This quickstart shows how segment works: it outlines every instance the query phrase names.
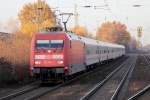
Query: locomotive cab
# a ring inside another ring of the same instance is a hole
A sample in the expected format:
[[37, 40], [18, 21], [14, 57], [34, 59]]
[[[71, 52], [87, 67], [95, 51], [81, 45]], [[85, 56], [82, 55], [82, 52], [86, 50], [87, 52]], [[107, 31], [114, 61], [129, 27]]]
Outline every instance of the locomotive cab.
[[50, 40], [44, 39], [46, 40], [42, 39], [44, 40], [40, 39], [36, 39], [38, 40], [35, 40], [35, 53], [34, 51], [35, 55], [35, 66], [37, 67], [42, 65], [42, 67], [52, 66], [56, 67], [57, 66], [62, 66], [63, 64], [63, 52], [64, 44], [64, 40], [61, 39], [57, 40], [59, 39], [55, 40]]
[[50, 79], [63, 79], [64, 75], [65, 70], [66, 72], [65, 61], [65, 53], [66, 53], [64, 49], [66, 45], [65, 43], [66, 39], [65, 35], [64, 34], [66, 33], [55, 33], [46, 32], [42, 33], [35, 34], [34, 38], [33, 36], [31, 51], [31, 66], [32, 74], [36, 77], [43, 79], [41, 80], [46, 80], [46, 81]]

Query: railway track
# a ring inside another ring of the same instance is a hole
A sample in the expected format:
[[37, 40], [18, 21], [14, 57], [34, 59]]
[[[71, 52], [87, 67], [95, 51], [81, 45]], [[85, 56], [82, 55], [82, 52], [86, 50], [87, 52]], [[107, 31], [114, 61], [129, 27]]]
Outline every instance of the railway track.
[[59, 89], [59, 88], [71, 83], [81, 78], [81, 77], [85, 77], [87, 75], [92, 73], [97, 70], [97, 68], [93, 70], [78, 76], [71, 80], [62, 84], [57, 85], [50, 87], [37, 86], [36, 88], [32, 88], [31, 90], [31, 88], [29, 89], [20, 91], [9, 95], [4, 97], [0, 98], [0, 100], [32, 100], [40, 97], [46, 94], [47, 93], [52, 91], [55, 90]]
[[[123, 86], [126, 84], [128, 84], [129, 80], [129, 77], [130, 79], [132, 74], [131, 74], [134, 69], [134, 68], [136, 61], [137, 58], [135, 57], [131, 57], [125, 61], [123, 60], [121, 61], [119, 58], [120, 62], [124, 61], [122, 64], [118, 64], [119, 67], [118, 67], [102, 81], [97, 84], [94, 88], [90, 88], [90, 92], [85, 91], [80, 95], [76, 94], [79, 98], [78, 99], [82, 100], [121, 100], [137, 100], [138, 97], [138, 100], [147, 100], [150, 94], [150, 87], [148, 86], [142, 89], [138, 90], [138, 92], [136, 91], [126, 98], [120, 98], [123, 94], [124, 92], [121, 90], [125, 90], [122, 88], [128, 88]], [[55, 93], [57, 93], [53, 91], [58, 91], [56, 92], [63, 90], [63, 86], [64, 87], [68, 86], [72, 87], [70, 88], [71, 90], [75, 87], [71, 84], [76, 84], [75, 82], [78, 80], [81, 80], [81, 78], [85, 78], [87, 75], [94, 74], [98, 71], [99, 67], [91, 71], [78, 76], [71, 80], [65, 83], [48, 87], [41, 86], [37, 86], [32, 89], [25, 89], [19, 92], [14, 93], [4, 97], [0, 98], [0, 100], [31, 100], [36, 99], [41, 100], [46, 97], [45, 96], [47, 93], [47, 95]], [[147, 67], [150, 60], [147, 56], [143, 56], [144, 59], [143, 60], [148, 63], [145, 66], [148, 70], [149, 67]], [[117, 66], [117, 63], [117, 62], [110, 65], [107, 69], [111, 68], [111, 66]], [[103, 98], [99, 97], [95, 97], [98, 96], [95, 94], [100, 93], [99, 96], [103, 96]], [[70, 100], [68, 99], [63, 94], [64, 98], [64, 99], [61, 100]], [[64, 94], [65, 94], [69, 91], [64, 90]], [[51, 99], [51, 97], [50, 97], [45, 100], [50, 99]], [[58, 98], [53, 99], [56, 100], [58, 100]], [[116, 75], [117, 73], [121, 73], [117, 75]], [[78, 87], [77, 86], [79, 92], [80, 91]], [[142, 64], [145, 64], [143, 61]], [[77, 83], [77, 84], [81, 84], [82, 83]], [[119, 81], [117, 82], [113, 82], [115, 81]], [[116, 85], [114, 86], [114, 84], [118, 84]], [[115, 87], [116, 88], [111, 88], [114, 87]], [[74, 97], [75, 96], [71, 97], [74, 98]], [[77, 97], [76, 99], [74, 100], [77, 100]], [[111, 87], [110, 85], [111, 82]], [[108, 92], [103, 92], [106, 91]], [[104, 66], [106, 66], [105, 64]], [[114, 81], [112, 81], [113, 79]], [[109, 81], [109, 85], [108, 83]], [[124, 91], [126, 92], [128, 91]], [[60, 95], [59, 93], [58, 95]], [[93, 99], [94, 98], [96, 99]], [[106, 99], [103, 99], [104, 98]]]
[[132, 73], [133, 70], [136, 62], [136, 58], [138, 57], [132, 58], [132, 57], [125, 62], [119, 67], [106, 77], [106, 79], [105, 79], [101, 82], [100, 82], [92, 89], [85, 95], [79, 100], [115, 100], [117, 99], [119, 95], [119, 91], [120, 91], [123, 85], [128, 77], [129, 74]]
[[150, 57], [145, 55], [144, 54], [144, 58], [146, 62], [148, 64], [147, 68], [148, 66], [150, 70]]
[[42, 99], [49, 100], [61, 100], [59, 99], [64, 100], [78, 100], [88, 91], [95, 86], [98, 82], [98, 81], [102, 81], [107, 75], [115, 69], [123, 63], [121, 62], [127, 61], [124, 59], [112, 64], [110, 63], [109, 65], [105, 65], [99, 69], [97, 69], [91, 73], [84, 77], [83, 77], [76, 81], [72, 83], [60, 88], [57, 90], [51, 92], [46, 95], [43, 96], [37, 99], [38, 100], [44, 100]]
[[[135, 94], [129, 98], [127, 99], [130, 100], [148, 100], [150, 97], [150, 84], [146, 86]], [[150, 61], [150, 56], [145, 55], [143, 56], [147, 64], [149, 65], [146, 66], [150, 69], [150, 62], [149, 64]], [[150, 71], [150, 70], [149, 70], [149, 71]]]
[[[39, 85], [24, 89], [13, 93], [6, 96], [0, 98], [0, 100], [32, 100], [37, 98], [49, 92], [59, 88], [67, 84], [68, 84], [73, 81], [79, 79], [77, 78], [82, 77], [80, 76], [78, 77], [77, 77], [65, 83], [61, 84], [51, 87], [47, 87], [39, 86]], [[83, 77], [85, 75], [84, 73]]]
[[146, 99], [150, 98], [150, 84], [143, 89], [128, 99], [129, 100], [148, 100]]
[[[121, 92], [125, 94], [121, 96], [123, 97], [119, 99], [124, 100], [129, 100], [127, 99], [136, 100], [149, 100], [150, 96], [150, 91], [147, 87], [148, 91], [147, 89], [145, 93], [140, 91], [146, 90], [145, 89], [147, 85], [148, 86], [150, 83], [150, 77], [149, 79], [150, 73], [150, 65], [149, 61], [150, 63], [149, 55], [141, 54], [143, 55], [139, 55], [137, 60], [136, 67], [134, 70], [134, 72], [133, 72], [131, 77], [130, 78], [128, 85], [125, 86], [127, 87], [125, 87], [123, 92]], [[141, 98], [142, 97], [146, 99], [140, 99], [139, 97], [139, 93]], [[135, 96], [138, 99], [134, 99]], [[148, 94], [149, 96], [149, 97], [147, 96]], [[131, 98], [132, 97], [134, 98]]]
[[9, 100], [23, 94], [31, 91], [35, 89], [39, 88], [39, 81], [35, 81], [37, 82], [34, 82], [30, 84], [24, 86], [20, 88], [14, 90], [10, 93], [2, 97], [0, 97], [0, 100]]
[[[116, 86], [114, 85], [114, 81], [118, 80], [120, 78], [115, 75], [120, 72], [118, 70], [117, 73], [113, 72], [116, 74], [104, 82], [99, 83], [98, 85], [89, 92], [83, 97], [79, 100], [149, 100], [150, 96], [150, 78], [149, 80], [150, 72], [150, 57], [146, 55], [133, 55], [138, 57], [132, 59], [136, 59], [134, 60], [130, 60], [127, 65], [124, 65], [124, 67], [128, 65], [129, 65], [128, 70], [126, 69], [126, 72], [125, 74], [124, 72], [124, 76], [123, 76], [120, 74], [122, 77], [119, 83], [115, 82], [115, 84], [119, 84]], [[133, 62], [132, 64], [129, 62]], [[122, 70], [121, 68], [120, 71]], [[122, 74], [124, 71], [123, 70]]]

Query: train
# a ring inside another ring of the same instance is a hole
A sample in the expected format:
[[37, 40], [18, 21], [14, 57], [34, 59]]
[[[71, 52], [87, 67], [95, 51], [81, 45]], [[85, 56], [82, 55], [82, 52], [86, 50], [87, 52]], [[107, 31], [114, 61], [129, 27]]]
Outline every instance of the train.
[[114, 44], [100, 41], [85, 37], [77, 35], [71, 32], [61, 31], [51, 31], [45, 30], [47, 31], [39, 32], [33, 35], [31, 44], [30, 63], [30, 68], [29, 68], [31, 77], [32, 76], [42, 80], [43, 81], [51, 81], [64, 80], [73, 75], [90, 69], [92, 65], [113, 59], [115, 59], [124, 55], [125, 55], [125, 47], [122, 45]]

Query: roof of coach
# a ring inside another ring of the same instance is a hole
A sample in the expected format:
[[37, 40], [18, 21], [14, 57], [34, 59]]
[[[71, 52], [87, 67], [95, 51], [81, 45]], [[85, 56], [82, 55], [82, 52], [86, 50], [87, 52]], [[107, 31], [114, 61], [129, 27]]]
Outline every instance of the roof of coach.
[[116, 44], [110, 43], [105, 42], [92, 39], [81, 36], [74, 34], [70, 32], [66, 33], [69, 39], [72, 40], [78, 40], [82, 41], [87, 44], [92, 44], [102, 46], [109, 47], [120, 48], [124, 48], [124, 46]]
[[84, 42], [88, 44], [93, 44], [97, 45], [98, 43], [98, 41], [93, 39], [88, 38], [74, 34], [75, 33], [68, 32], [70, 33], [67, 33], [68, 38], [71, 40], [79, 40]]

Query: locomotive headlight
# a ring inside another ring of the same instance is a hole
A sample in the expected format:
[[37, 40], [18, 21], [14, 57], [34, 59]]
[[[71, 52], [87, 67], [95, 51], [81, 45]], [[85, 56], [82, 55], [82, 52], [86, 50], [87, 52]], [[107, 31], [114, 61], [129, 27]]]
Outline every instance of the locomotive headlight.
[[45, 59], [45, 55], [35, 55], [35, 59]]
[[58, 64], [63, 64], [65, 62], [61, 61], [57, 61]]
[[42, 63], [39, 61], [35, 61], [36, 66], [37, 65]]
[[53, 55], [53, 57], [52, 55], [53, 59], [63, 59], [63, 55]]

